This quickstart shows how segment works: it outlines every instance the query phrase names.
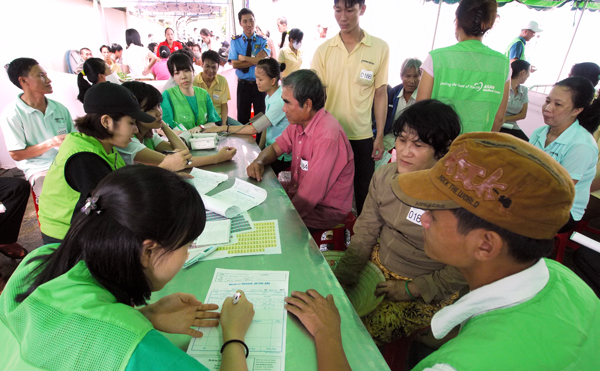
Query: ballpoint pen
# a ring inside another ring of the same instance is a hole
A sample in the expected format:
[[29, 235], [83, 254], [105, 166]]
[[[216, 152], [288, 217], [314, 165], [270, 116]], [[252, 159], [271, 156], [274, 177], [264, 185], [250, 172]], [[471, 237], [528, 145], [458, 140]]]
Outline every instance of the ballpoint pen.
[[233, 299], [232, 304], [234, 305], [238, 303], [241, 296], [241, 293], [237, 292], [236, 292], [233, 297]]
[[211, 254], [219, 247], [215, 245], [216, 246], [211, 246], [206, 248], [201, 252], [190, 260], [188, 261], [184, 264], [184, 268], [186, 268], [192, 265]]

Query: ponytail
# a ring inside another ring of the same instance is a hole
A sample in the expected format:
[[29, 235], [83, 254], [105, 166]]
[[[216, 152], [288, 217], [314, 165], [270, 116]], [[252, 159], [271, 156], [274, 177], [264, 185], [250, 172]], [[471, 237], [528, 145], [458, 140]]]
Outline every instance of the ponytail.
[[590, 132], [593, 135], [596, 131], [600, 125], [600, 98], [592, 100], [592, 104], [584, 108], [584, 110], [579, 114], [577, 118], [579, 121], [580, 125]]
[[85, 93], [90, 89], [92, 85], [87, 81], [86, 81], [82, 72], [81, 71], [78, 75], [77, 80], [78, 87], [79, 89], [79, 93], [77, 97], [78, 100], [83, 103], [84, 101]]
[[[95, 85], [98, 81], [99, 75], [105, 73], [106, 63], [103, 59], [97, 58], [90, 58], [84, 62], [82, 72], [78, 74], [77, 82], [79, 89], [79, 94], [76, 98], [83, 103], [84, 101], [85, 94], [94, 83]], [[87, 77], [87, 82], [86, 80], [83, 76]]]
[[282, 48], [285, 42], [286, 37], [288, 33], [289, 32], [285, 31], [282, 33], [282, 37], [281, 42], [279, 46], [280, 50]]

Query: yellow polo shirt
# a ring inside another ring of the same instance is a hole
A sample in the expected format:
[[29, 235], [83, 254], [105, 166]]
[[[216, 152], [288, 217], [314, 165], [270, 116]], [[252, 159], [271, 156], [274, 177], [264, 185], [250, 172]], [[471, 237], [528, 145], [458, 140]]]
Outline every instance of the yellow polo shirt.
[[210, 87], [203, 81], [201, 73], [200, 73], [194, 78], [193, 85], [206, 90], [211, 98], [215, 109], [220, 117], [223, 119], [221, 116], [221, 105], [227, 103], [231, 99], [228, 84], [226, 78], [218, 74], [217, 74]]
[[278, 59], [277, 57], [279, 63], [286, 63], [286, 69], [282, 73], [283, 77], [287, 76], [291, 73], [299, 70], [302, 64], [302, 60], [303, 52], [302, 50], [298, 50], [298, 55], [295, 54], [291, 49], [289, 45], [285, 45], [279, 52]]
[[321, 44], [317, 49], [313, 58], [311, 68], [316, 71], [327, 89], [327, 99], [325, 107], [340, 123], [344, 129], [349, 140], [359, 140], [373, 138], [371, 114], [374, 98], [375, 89], [388, 84], [389, 45], [381, 39], [372, 36], [363, 30], [364, 36], [360, 43], [356, 45], [353, 51], [349, 54], [339, 34]]

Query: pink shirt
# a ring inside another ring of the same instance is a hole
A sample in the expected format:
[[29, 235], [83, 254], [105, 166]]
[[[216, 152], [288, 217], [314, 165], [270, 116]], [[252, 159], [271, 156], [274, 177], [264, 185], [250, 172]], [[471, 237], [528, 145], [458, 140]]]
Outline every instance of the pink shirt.
[[151, 71], [155, 76], [156, 80], [168, 80], [171, 76], [167, 66], [167, 63], [168, 59], [161, 59], [158, 61], [152, 66]]
[[290, 124], [276, 140], [277, 144], [283, 152], [292, 154], [292, 162], [291, 166], [292, 176], [291, 182], [286, 186], [286, 191], [307, 227], [322, 229], [333, 227], [343, 221], [351, 209], [353, 193], [354, 165], [354, 156], [349, 142], [339, 122], [328, 112], [323, 108], [317, 112], [305, 129], [300, 125]]

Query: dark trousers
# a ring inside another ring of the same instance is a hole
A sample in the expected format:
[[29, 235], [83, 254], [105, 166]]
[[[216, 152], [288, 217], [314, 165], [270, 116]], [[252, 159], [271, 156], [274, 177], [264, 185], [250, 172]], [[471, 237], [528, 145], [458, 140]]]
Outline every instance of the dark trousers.
[[361, 212], [368, 193], [370, 182], [375, 169], [375, 163], [371, 156], [372, 156], [373, 146], [373, 139], [369, 138], [370, 139], [358, 140], [351, 140], [350, 142], [354, 155], [355, 170], [354, 185], [354, 190], [357, 213], [359, 216]]
[[40, 233], [42, 234], [42, 240], [44, 245], [56, 243], [62, 243], [62, 240], [57, 239], [46, 235], [44, 233]]
[[[245, 80], [238, 79], [237, 94], [237, 120], [244, 125], [248, 124], [251, 117], [251, 106], [254, 106], [254, 114], [264, 113], [266, 109], [265, 104], [265, 93], [259, 91], [255, 81]], [[260, 133], [258, 133], [256, 137], [257, 144], [260, 142]]]
[[583, 246], [576, 250], [573, 256], [574, 272], [585, 282], [590, 286], [598, 297], [600, 297], [600, 253]]
[[0, 200], [4, 205], [6, 209], [5, 213], [0, 213], [0, 244], [11, 244], [17, 242], [21, 225], [23, 218], [31, 192], [30, 185], [25, 179], [10, 177], [0, 177]]
[[290, 168], [291, 164], [291, 161], [285, 161], [277, 159], [276, 161], [270, 164], [271, 167], [275, 174], [277, 176], [280, 172]]
[[510, 134], [514, 136], [527, 142], [529, 141], [529, 139], [525, 133], [521, 130], [502, 128], [501, 127], [500, 132]]

